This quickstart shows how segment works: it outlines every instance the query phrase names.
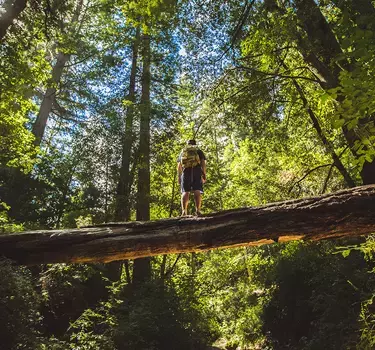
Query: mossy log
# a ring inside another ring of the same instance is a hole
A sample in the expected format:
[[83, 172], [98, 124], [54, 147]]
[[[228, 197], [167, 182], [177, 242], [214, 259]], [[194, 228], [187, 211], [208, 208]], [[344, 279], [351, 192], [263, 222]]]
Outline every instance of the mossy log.
[[258, 207], [251, 207], [219, 212], [197, 217], [186, 217], [144, 222], [110, 223], [78, 229], [34, 231], [10, 234], [0, 236], [0, 255], [13, 260], [19, 264], [66, 263], [105, 262], [127, 259], [133, 259], [163, 254], [190, 252], [198, 252], [218, 248], [225, 248], [243, 246], [256, 246], [264, 244], [301, 239], [315, 241], [325, 239], [365, 235], [375, 232], [375, 185], [370, 185], [349, 189], [318, 197], [280, 202]]

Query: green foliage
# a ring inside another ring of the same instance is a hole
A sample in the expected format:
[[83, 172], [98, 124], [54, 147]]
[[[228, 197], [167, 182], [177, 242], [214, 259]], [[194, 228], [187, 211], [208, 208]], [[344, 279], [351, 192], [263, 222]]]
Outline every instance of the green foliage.
[[342, 101], [338, 106], [339, 113], [333, 121], [333, 127], [338, 128], [345, 127], [355, 133], [359, 138], [355, 145], [355, 149], [359, 156], [357, 162], [358, 167], [361, 168], [366, 161], [370, 163], [374, 160], [375, 155], [374, 150], [375, 139], [374, 134], [375, 130], [373, 117], [375, 110], [374, 102], [372, 97], [375, 91], [375, 87], [373, 81], [370, 77], [374, 72], [375, 68], [373, 60], [374, 50], [374, 40], [372, 30], [369, 28], [366, 30], [359, 28], [353, 23], [349, 21], [345, 23], [349, 29], [345, 34], [343, 44], [347, 58], [355, 63], [350, 71], [342, 71], [340, 74], [340, 86], [332, 91], [331, 94], [334, 98], [340, 97]]
[[[36, 149], [33, 144], [34, 138], [30, 131], [26, 127], [28, 113], [35, 110], [35, 104], [27, 96], [36, 85], [38, 80], [42, 80], [44, 76], [39, 76], [40, 72], [45, 69], [45, 62], [43, 59], [41, 50], [32, 50], [29, 54], [33, 57], [33, 61], [27, 62], [26, 53], [21, 51], [22, 49], [18, 47], [11, 47], [12, 43], [8, 43], [9, 46], [0, 46], [0, 54], [4, 59], [2, 59], [0, 79], [0, 164], [3, 168], [4, 166], [21, 168], [24, 172], [30, 172], [32, 166], [36, 155]], [[29, 44], [37, 45], [35, 40]], [[26, 43], [16, 43], [21, 46]]]
[[[181, 277], [168, 281], [166, 286], [160, 279], [156, 278], [140, 288], [129, 284], [123, 278], [109, 286], [110, 294], [107, 300], [102, 302], [94, 309], [86, 309], [71, 325], [69, 330], [72, 347], [80, 349], [94, 349], [98, 348], [109, 349], [158, 349], [179, 348], [183, 349], [198, 348], [207, 342], [212, 336], [207, 330], [207, 325], [201, 317], [196, 297], [180, 288], [192, 289], [186, 284], [181, 286], [181, 279], [189, 282], [188, 276], [183, 277], [187, 271], [182, 268], [184, 264], [175, 272]], [[178, 285], [174, 286], [175, 281]]]
[[71, 347], [75, 349], [86, 350], [93, 350], [97, 349], [110, 350], [115, 349], [114, 343], [112, 339], [113, 332], [112, 328], [118, 325], [114, 321], [114, 316], [110, 314], [111, 310], [113, 306], [108, 302], [101, 305], [97, 310], [87, 309], [71, 324], [70, 329], [71, 333], [70, 342]]
[[84, 264], [74, 265], [59, 264], [50, 266], [47, 270], [40, 274], [40, 280], [42, 299], [42, 305], [44, 322], [49, 334], [51, 334], [57, 337], [62, 337], [68, 328], [70, 323], [79, 317], [88, 308], [94, 307], [108, 296], [108, 292], [106, 286], [110, 284], [105, 277], [106, 271], [106, 267], [100, 264], [94, 265], [88, 265]]
[[127, 19], [134, 27], [141, 25], [143, 32], [151, 34], [154, 34], [157, 29], [160, 25], [164, 30], [166, 26], [173, 24], [173, 19], [175, 12], [175, 7], [176, 3], [172, 0], [143, 0], [139, 1], [129, 1], [124, 4], [123, 9]]
[[23, 226], [22, 224], [18, 224], [12, 223], [9, 219], [7, 211], [11, 208], [3, 202], [0, 202], [0, 234], [16, 232], [20, 232], [23, 231]]
[[117, 348], [122, 349], [162, 349], [178, 347], [182, 349], [189, 348], [188, 334], [183, 328], [179, 317], [180, 313], [177, 307], [176, 301], [168, 291], [161, 292], [154, 284], [147, 287], [145, 286], [130, 298], [120, 305], [117, 315], [119, 324], [115, 332], [114, 338]]
[[237, 249], [233, 250], [218, 251], [210, 253], [198, 273], [197, 280], [199, 284], [198, 289], [204, 313], [209, 314], [216, 327], [216, 330], [225, 341], [226, 345], [246, 347], [252, 344], [263, 344], [264, 336], [261, 332], [261, 318], [264, 301], [264, 294], [261, 285], [252, 278], [256, 275], [255, 270], [264, 271], [270, 261], [267, 258], [263, 259], [256, 253], [246, 249]]
[[0, 272], [2, 277], [2, 281], [0, 285], [0, 325], [1, 329], [0, 342], [3, 349], [15, 350], [22, 349], [31, 349], [37, 346], [38, 327], [40, 326], [41, 317], [38, 309], [39, 303], [39, 297], [33, 287], [31, 273], [26, 268], [16, 267], [12, 265], [10, 261], [0, 260]]
[[224, 343], [228, 347], [232, 345], [251, 348], [258, 347], [267, 348], [314, 349], [321, 348], [329, 344], [334, 348], [353, 348], [360, 343], [359, 335], [360, 319], [363, 315], [364, 306], [372, 304], [366, 302], [374, 278], [368, 278], [367, 265], [359, 252], [354, 252], [346, 259], [334, 253], [334, 245], [326, 243], [316, 245], [296, 243], [291, 243], [283, 246], [277, 245], [258, 248], [221, 251], [208, 254], [198, 272], [195, 286], [199, 291], [204, 313], [208, 307], [210, 317], [214, 320], [221, 339], [220, 343]]
[[374, 235], [371, 235], [366, 238], [366, 242], [354, 248], [356, 249], [360, 249], [364, 255], [366, 260], [370, 263], [369, 274], [367, 284], [369, 289], [365, 295], [364, 300], [361, 305], [361, 309], [359, 317], [361, 323], [360, 326], [360, 340], [358, 344], [358, 348], [370, 349], [374, 346], [375, 342], [375, 336], [374, 329], [375, 321], [373, 308], [374, 298], [374, 276], [375, 268], [373, 267], [375, 247], [375, 240]]
[[[333, 165], [332, 152], [336, 153], [351, 177], [359, 184], [361, 166], [374, 160], [374, 40], [371, 14], [364, 19], [350, 7], [353, 1], [278, 2], [279, 8], [272, 8], [272, 1], [251, 2], [251, 8], [239, 1], [132, 1], [102, 0], [84, 1], [77, 21], [73, 19], [79, 1], [31, 2], [10, 29], [0, 47], [0, 228], [3, 234], [28, 228], [77, 227], [113, 220], [128, 102], [129, 83], [135, 27], [151, 38], [151, 219], [180, 215], [180, 191], [176, 176], [176, 159], [187, 139], [195, 137], [207, 157], [207, 179], [203, 202], [203, 213], [319, 194], [340, 189], [346, 186], [341, 174]], [[33, 287], [29, 271], [4, 263], [0, 267], [3, 272], [1, 325], [10, 348], [61, 349], [198, 349], [214, 343], [227, 348], [304, 349], [374, 347], [373, 286], [373, 240], [369, 239], [365, 246], [334, 248], [334, 244], [291, 244], [152, 258], [152, 280], [141, 288], [131, 283], [132, 272], [119, 273], [119, 265], [58, 265], [34, 268], [38, 283]], [[309, 3], [320, 7], [343, 53], [337, 57], [324, 57], [301, 25], [296, 3]], [[59, 52], [70, 55], [61, 79], [53, 84], [56, 89], [54, 104], [40, 149], [36, 149], [31, 131]], [[137, 179], [142, 64], [139, 58], [137, 70], [130, 176]], [[311, 62], [315, 57], [328, 70], [338, 69], [335, 89], [327, 89], [325, 79]], [[137, 181], [130, 183], [131, 216], [135, 215]], [[353, 148], [346, 139], [345, 130], [353, 132], [356, 140]], [[39, 335], [31, 323], [41, 321], [38, 312], [44, 317]]]
[[[24, 116], [33, 106], [29, 101], [18, 101], [14, 99], [14, 95], [9, 93], [7, 97], [2, 94], [0, 101], [0, 128], [1, 132], [0, 137], [0, 165], [4, 166], [21, 168], [24, 172], [30, 172], [36, 154], [36, 150], [33, 144], [34, 136], [24, 127], [28, 119]], [[9, 115], [10, 107], [7, 102], [11, 100], [14, 104], [11, 115]]]
[[[349, 261], [338, 255], [332, 255], [333, 246], [329, 244], [309, 245], [296, 244], [287, 244], [283, 250], [269, 277], [269, 282], [274, 285], [273, 292], [264, 310], [263, 317], [263, 331], [270, 334], [272, 343], [279, 347], [314, 349], [330, 344], [333, 348], [352, 348], [358, 341], [358, 319], [360, 311], [360, 305], [368, 288], [367, 281], [366, 265], [363, 260], [360, 253], [351, 254]], [[336, 337], [341, 331], [342, 337]]]

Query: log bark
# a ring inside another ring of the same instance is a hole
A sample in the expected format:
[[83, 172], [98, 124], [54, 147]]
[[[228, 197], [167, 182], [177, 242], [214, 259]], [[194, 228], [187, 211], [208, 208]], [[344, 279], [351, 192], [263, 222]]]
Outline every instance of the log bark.
[[144, 222], [112, 223], [79, 229], [43, 231], [33, 231], [0, 236], [0, 255], [13, 260], [20, 264], [68, 263], [107, 262], [118, 260], [131, 259], [173, 253], [197, 252], [218, 248], [225, 248], [243, 246], [252, 246], [300, 239], [316, 241], [323, 239], [360, 236], [375, 232], [375, 184], [341, 191], [319, 197], [280, 202], [260, 207], [251, 207], [220, 212], [198, 217], [186, 217]]

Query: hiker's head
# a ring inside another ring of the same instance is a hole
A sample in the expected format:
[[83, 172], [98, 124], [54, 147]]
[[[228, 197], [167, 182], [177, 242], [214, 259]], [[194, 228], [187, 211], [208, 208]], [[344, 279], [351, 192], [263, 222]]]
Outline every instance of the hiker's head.
[[195, 139], [191, 139], [187, 141], [187, 144], [190, 145], [196, 145], [196, 140]]

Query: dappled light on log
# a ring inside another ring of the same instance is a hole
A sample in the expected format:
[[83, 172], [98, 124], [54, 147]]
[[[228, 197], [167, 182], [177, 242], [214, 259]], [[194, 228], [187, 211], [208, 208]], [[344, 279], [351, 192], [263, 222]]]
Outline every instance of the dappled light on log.
[[319, 197], [285, 201], [258, 207], [236, 209], [209, 214], [202, 217], [186, 217], [144, 222], [111, 223], [78, 229], [33, 231], [0, 236], [0, 255], [22, 264], [103, 262], [127, 259], [132, 259], [163, 254], [191, 252], [198, 252], [218, 248], [226, 248], [244, 246], [254, 246], [300, 239], [315, 241], [325, 239], [364, 235], [375, 232], [375, 185], [368, 185], [345, 190]]

